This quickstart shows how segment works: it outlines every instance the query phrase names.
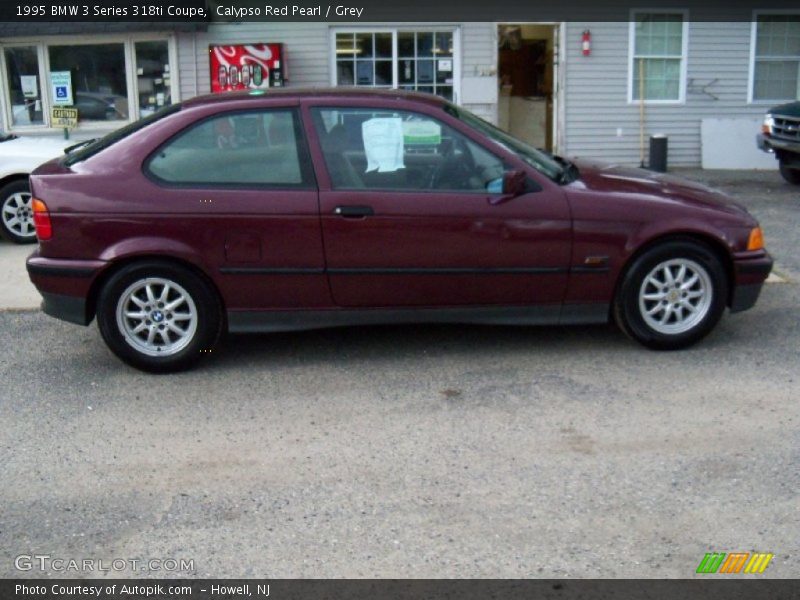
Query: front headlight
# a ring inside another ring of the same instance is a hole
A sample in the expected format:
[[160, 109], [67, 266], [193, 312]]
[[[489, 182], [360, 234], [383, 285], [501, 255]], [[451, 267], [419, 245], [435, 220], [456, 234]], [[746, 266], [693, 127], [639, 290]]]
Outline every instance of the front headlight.
[[774, 118], [771, 114], [767, 114], [764, 119], [762, 126], [762, 133], [769, 135], [773, 133], [774, 122]]

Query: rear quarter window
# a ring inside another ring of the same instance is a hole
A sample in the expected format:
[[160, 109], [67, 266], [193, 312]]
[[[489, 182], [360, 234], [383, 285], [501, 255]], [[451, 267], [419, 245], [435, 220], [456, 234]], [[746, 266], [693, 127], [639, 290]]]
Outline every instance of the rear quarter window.
[[296, 113], [291, 109], [265, 109], [242, 112], [219, 114], [196, 123], [179, 133], [164, 144], [151, 156], [145, 167], [149, 175], [161, 183], [181, 186], [307, 187], [313, 184], [313, 177], [308, 171], [309, 160], [304, 160], [305, 148]]

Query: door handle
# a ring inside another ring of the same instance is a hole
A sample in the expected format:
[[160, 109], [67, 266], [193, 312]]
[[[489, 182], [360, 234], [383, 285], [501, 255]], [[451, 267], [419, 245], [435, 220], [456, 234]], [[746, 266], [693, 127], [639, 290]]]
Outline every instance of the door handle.
[[333, 211], [335, 215], [341, 216], [347, 218], [362, 218], [375, 215], [372, 206], [360, 205], [350, 205], [348, 206], [337, 206]]

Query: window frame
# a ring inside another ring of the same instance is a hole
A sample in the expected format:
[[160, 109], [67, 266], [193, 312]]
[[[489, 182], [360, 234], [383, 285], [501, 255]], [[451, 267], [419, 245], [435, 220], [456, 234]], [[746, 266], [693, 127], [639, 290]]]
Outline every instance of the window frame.
[[[0, 113], [0, 128], [7, 133], [14, 132], [36, 131], [48, 126], [49, 118], [49, 106], [45, 100], [46, 88], [45, 84], [44, 51], [42, 44], [34, 41], [27, 42], [15, 40], [9, 43], [0, 43], [0, 81], [2, 81], [0, 100], [3, 109]], [[6, 48], [35, 48], [37, 57], [37, 74], [39, 78], [39, 83], [42, 106], [43, 124], [19, 125], [13, 125], [13, 105], [11, 101], [10, 91], [7, 87], [8, 77], [8, 71], [5, 53]]]
[[[751, 23], [749, 65], [747, 91], [747, 103], [752, 105], [761, 106], [773, 106], [777, 103], [793, 102], [793, 100], [779, 99], [754, 99], [755, 83], [755, 74], [758, 26], [758, 16], [784, 16], [797, 17], [800, 21], [800, 9], [761, 9], [759, 10], [754, 10]], [[800, 55], [796, 58], [800, 63]], [[800, 88], [800, 73], [798, 84]]]
[[443, 24], [435, 26], [427, 25], [416, 26], [412, 22], [407, 26], [391, 26], [329, 27], [329, 62], [330, 84], [334, 87], [351, 87], [369, 89], [386, 89], [379, 86], [340, 86], [337, 82], [337, 72], [336, 38], [337, 34], [392, 33], [392, 80], [391, 89], [399, 90], [399, 72], [398, 33], [402, 32], [439, 33], [452, 33], [453, 39], [452, 57], [453, 65], [453, 81], [452, 85], [453, 95], [451, 102], [458, 105], [461, 95], [461, 27], [455, 24]]
[[[679, 95], [677, 99], [644, 99], [643, 104], [648, 105], [681, 105], [686, 103], [687, 76], [688, 70], [689, 28], [689, 10], [685, 8], [642, 8], [630, 10], [628, 45], [628, 80], [627, 101], [629, 105], [638, 104], [642, 101], [634, 98], [634, 64], [636, 57], [636, 17], [642, 15], [665, 15], [680, 14], [682, 19], [682, 39], [680, 60]], [[675, 55], [666, 55], [662, 56], [647, 56], [643, 58], [666, 59], [676, 59]]]
[[[156, 185], [168, 189], [185, 189], [254, 190], [267, 191], [274, 190], [291, 191], [317, 190], [318, 186], [302, 115], [298, 106], [264, 106], [220, 111], [193, 121], [172, 134], [147, 155], [141, 166], [141, 173]], [[192, 129], [217, 118], [277, 111], [289, 112], [294, 120], [294, 131], [297, 142], [297, 149], [301, 180], [298, 184], [283, 183], [279, 184], [246, 182], [247, 183], [225, 182], [172, 182], [163, 179], [151, 171], [150, 164], [155, 157], [165, 147]]]
[[[88, 131], [107, 132], [138, 120], [139, 108], [138, 85], [136, 71], [135, 43], [140, 42], [167, 42], [170, 71], [170, 91], [173, 104], [181, 101], [178, 68], [177, 40], [175, 34], [170, 32], [145, 32], [125, 34], [105, 34], [85, 36], [43, 36], [36, 38], [12, 38], [7, 41], [0, 42], [0, 76], [3, 82], [0, 98], [0, 127], [7, 132], [23, 134], [49, 132], [54, 131], [50, 124], [50, 110], [53, 106], [49, 81], [50, 65], [49, 46], [71, 46], [105, 44], [119, 44], [123, 46], [125, 64], [128, 107], [128, 119], [109, 121], [81, 121], [74, 131]], [[14, 126], [11, 112], [12, 108], [9, 95], [6, 89], [7, 69], [4, 51], [6, 47], [21, 47], [19, 46], [35, 47], [37, 51], [38, 69], [40, 78], [42, 106], [44, 115], [44, 123], [35, 125]]]

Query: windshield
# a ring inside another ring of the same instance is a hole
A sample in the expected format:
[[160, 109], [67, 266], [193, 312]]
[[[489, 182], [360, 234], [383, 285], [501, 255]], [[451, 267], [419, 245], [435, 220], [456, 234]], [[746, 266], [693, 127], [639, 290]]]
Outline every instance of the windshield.
[[81, 143], [67, 149], [68, 153], [63, 161], [64, 166], [69, 166], [87, 159], [120, 140], [158, 120], [168, 115], [175, 113], [181, 109], [181, 104], [177, 103], [162, 108], [152, 114], [113, 131], [101, 138]]
[[565, 169], [562, 165], [548, 154], [529, 145], [517, 139], [488, 122], [461, 108], [448, 104], [444, 108], [447, 113], [457, 118], [487, 136], [494, 142], [507, 150], [516, 154], [528, 164], [554, 181], [562, 182]]

